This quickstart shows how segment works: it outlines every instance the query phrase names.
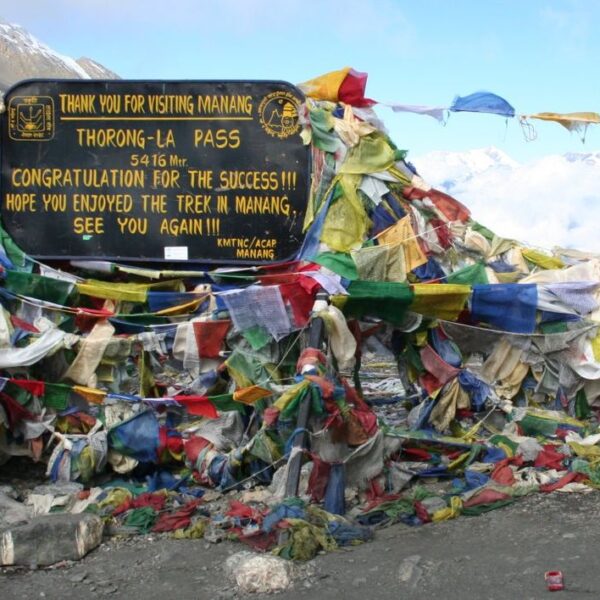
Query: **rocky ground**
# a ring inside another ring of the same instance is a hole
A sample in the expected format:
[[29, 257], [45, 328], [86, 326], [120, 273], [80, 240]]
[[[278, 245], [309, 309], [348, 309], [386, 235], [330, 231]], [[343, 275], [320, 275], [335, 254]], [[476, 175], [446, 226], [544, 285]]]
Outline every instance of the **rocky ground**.
[[[466, 599], [543, 598], [549, 594], [544, 581], [544, 572], [559, 569], [564, 573], [565, 589], [561, 597], [588, 599], [600, 597], [600, 576], [598, 572], [596, 554], [600, 536], [600, 493], [586, 494], [555, 494], [530, 496], [508, 507], [477, 517], [462, 517], [455, 520], [415, 528], [397, 525], [378, 531], [374, 541], [351, 549], [319, 556], [308, 565], [297, 567], [291, 574], [292, 584], [283, 594], [286, 599], [338, 599], [341, 595], [348, 600], [371, 598], [402, 600], [429, 598]], [[170, 598], [187, 599], [211, 599], [247, 597], [227, 574], [225, 560], [245, 549], [241, 544], [226, 542], [211, 545], [204, 540], [175, 540], [168, 537], [150, 535], [123, 539], [109, 538], [82, 560], [38, 570], [7, 568], [0, 570], [0, 599], [60, 598], [87, 599], [99, 596], [145, 600]], [[264, 598], [264, 594], [252, 594], [253, 598]]]

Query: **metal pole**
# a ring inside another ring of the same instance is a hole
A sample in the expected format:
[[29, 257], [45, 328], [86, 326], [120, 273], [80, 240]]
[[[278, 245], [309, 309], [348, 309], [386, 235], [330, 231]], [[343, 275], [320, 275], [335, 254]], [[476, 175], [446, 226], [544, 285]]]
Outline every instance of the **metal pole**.
[[[292, 446], [292, 453], [288, 463], [288, 470], [285, 491], [285, 497], [294, 497], [298, 495], [298, 491], [302, 461], [302, 452], [294, 452], [294, 449], [306, 447], [306, 429], [310, 415], [311, 397], [311, 393], [308, 389], [300, 403], [296, 426], [299, 431], [295, 434]], [[324, 341], [325, 325], [323, 319], [316, 317], [311, 320], [309, 331], [309, 348], [321, 349]], [[327, 302], [328, 298], [327, 294], [323, 292], [319, 292], [316, 296], [315, 306], [319, 302]]]

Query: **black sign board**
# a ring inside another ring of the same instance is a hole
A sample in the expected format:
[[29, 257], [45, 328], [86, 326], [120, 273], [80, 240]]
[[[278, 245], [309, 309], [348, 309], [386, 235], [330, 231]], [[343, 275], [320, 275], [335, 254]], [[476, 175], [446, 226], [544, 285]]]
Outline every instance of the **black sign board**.
[[214, 262], [238, 264], [278, 261], [292, 258], [300, 247], [309, 183], [309, 150], [301, 141], [298, 111], [304, 96], [289, 83], [274, 81], [99, 81], [33, 80], [20, 83], [6, 93], [1, 135], [1, 216], [5, 230], [24, 251], [36, 258], [95, 258], [129, 260]]

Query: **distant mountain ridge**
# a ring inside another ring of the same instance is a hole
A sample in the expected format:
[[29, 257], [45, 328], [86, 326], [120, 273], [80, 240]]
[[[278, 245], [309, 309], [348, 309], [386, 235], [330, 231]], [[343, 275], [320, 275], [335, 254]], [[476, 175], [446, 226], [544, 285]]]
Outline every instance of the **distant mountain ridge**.
[[462, 152], [431, 152], [411, 160], [425, 181], [436, 188], [448, 193], [466, 205], [471, 211], [474, 218], [504, 237], [514, 238], [543, 248], [555, 245], [573, 247], [596, 252], [600, 252], [600, 239], [596, 228], [600, 218], [600, 152], [571, 152], [560, 155], [548, 155], [526, 163], [519, 163], [498, 148], [490, 147]]
[[4, 93], [9, 87], [21, 80], [31, 78], [51, 78], [114, 79], [119, 78], [117, 74], [92, 59], [83, 57], [76, 60], [58, 53], [40, 41], [19, 25], [11, 24], [0, 20], [0, 93]]
[[450, 193], [455, 189], [459, 189], [473, 179], [481, 176], [490, 170], [494, 171], [503, 170], [511, 171], [518, 167], [519, 163], [497, 148], [491, 147], [460, 152], [433, 151], [413, 160], [420, 173], [429, 183]]
[[600, 152], [587, 152], [581, 153], [571, 152], [560, 155], [549, 155], [528, 163], [521, 164], [496, 147], [489, 147], [461, 152], [433, 151], [411, 160], [421, 175], [431, 185], [449, 193], [468, 192], [475, 185], [479, 188], [485, 187], [488, 182], [502, 177], [509, 179], [525, 172], [534, 173], [541, 171], [548, 173], [567, 170], [595, 168], [600, 167]]

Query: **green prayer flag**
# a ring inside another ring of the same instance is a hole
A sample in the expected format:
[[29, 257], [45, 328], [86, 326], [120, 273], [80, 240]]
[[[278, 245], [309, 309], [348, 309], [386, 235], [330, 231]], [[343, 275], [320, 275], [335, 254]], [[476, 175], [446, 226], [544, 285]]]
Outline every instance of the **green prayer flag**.
[[16, 270], [26, 272], [30, 272], [32, 269], [34, 264], [13, 240], [7, 232], [0, 225], [0, 241], [5, 250], [6, 254], [15, 267]]
[[243, 412], [245, 405], [242, 403], [234, 401], [232, 394], [222, 394], [224, 395], [212, 396], [208, 398], [220, 412], [234, 411]]
[[340, 142], [339, 138], [333, 129], [333, 118], [330, 111], [320, 108], [309, 111], [309, 116], [312, 133], [312, 142], [314, 146], [326, 152], [333, 153], [340, 147]]
[[234, 350], [227, 360], [224, 363], [238, 388], [248, 387], [261, 382], [270, 380], [270, 374], [257, 357], [245, 352]]
[[53, 383], [45, 383], [45, 392], [42, 401], [46, 407], [58, 410], [64, 410], [67, 408], [71, 391], [71, 386]]
[[67, 304], [67, 299], [73, 288], [72, 283], [42, 276], [37, 274], [14, 271], [10, 270], [6, 274], [5, 287], [13, 293], [38, 299], [62, 305]]
[[484, 226], [474, 221], [471, 226], [473, 230], [480, 234], [490, 242], [497, 236], [491, 231], [491, 230]]
[[307, 393], [310, 393], [309, 388], [303, 388], [287, 405], [281, 412], [281, 416], [283, 419], [287, 419], [293, 416], [297, 413], [300, 403]]
[[575, 399], [575, 418], [583, 420], [588, 419], [591, 415], [591, 410], [587, 400], [586, 394], [583, 388], [577, 392]]
[[160, 397], [160, 393], [158, 392], [150, 363], [150, 352], [145, 351], [141, 353], [139, 360], [139, 370], [140, 392], [140, 397]]
[[393, 324], [401, 324], [407, 310], [414, 298], [414, 293], [407, 283], [389, 282], [363, 281], [358, 280], [352, 282], [348, 289], [350, 295], [344, 305], [342, 310], [348, 316], [359, 318], [367, 315], [380, 318]]
[[563, 333], [568, 331], [568, 327], [567, 322], [559, 321], [554, 322], [541, 323], [539, 326], [540, 332], [546, 334]]
[[269, 342], [271, 338], [267, 330], [262, 327], [257, 325], [246, 330], [242, 332], [243, 337], [250, 343], [251, 347], [255, 350], [259, 350], [265, 346]]
[[465, 516], [478, 516], [486, 512], [507, 506], [513, 503], [515, 500], [511, 498], [503, 500], [500, 500], [486, 504], [477, 505], [462, 509], [461, 514]]
[[26, 406], [30, 401], [32, 397], [31, 393], [27, 390], [9, 381], [5, 385], [2, 391], [16, 401], [22, 406]]
[[358, 279], [358, 274], [356, 265], [350, 254], [330, 252], [323, 252], [316, 257], [313, 261], [327, 268], [340, 276], [350, 280], [354, 280]]
[[158, 514], [150, 507], [142, 507], [131, 510], [124, 522], [125, 526], [138, 529], [141, 533], [148, 533], [156, 521]]
[[485, 269], [485, 264], [478, 262], [474, 264], [458, 270], [450, 274], [446, 278], [447, 282], [453, 284], [475, 285], [478, 284], [490, 284]]

